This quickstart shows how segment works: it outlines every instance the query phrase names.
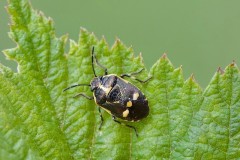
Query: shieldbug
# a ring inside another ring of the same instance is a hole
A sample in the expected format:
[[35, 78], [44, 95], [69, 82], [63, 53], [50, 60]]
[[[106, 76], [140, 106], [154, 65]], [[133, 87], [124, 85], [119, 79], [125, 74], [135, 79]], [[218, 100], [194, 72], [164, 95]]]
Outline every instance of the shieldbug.
[[[138, 135], [137, 131], [135, 127], [121, 122], [116, 119], [117, 118], [127, 121], [135, 122], [140, 120], [148, 116], [149, 112], [148, 100], [142, 92], [136, 86], [132, 84], [128, 81], [123, 78], [127, 77], [132, 78], [140, 83], [144, 83], [151, 79], [151, 76], [145, 80], [141, 80], [133, 76], [140, 73], [144, 70], [142, 69], [138, 71], [128, 74], [123, 74], [119, 76], [115, 74], [108, 74], [107, 68], [100, 64], [97, 59], [94, 53], [94, 48], [93, 46], [91, 56], [92, 54], [92, 65], [93, 73], [95, 77], [91, 80], [90, 84], [79, 84], [73, 85], [63, 90], [65, 91], [72, 88], [79, 86], [89, 86], [93, 92], [93, 96], [89, 96], [83, 93], [80, 93], [73, 97], [82, 96], [90, 100], [94, 99], [95, 103], [99, 106], [99, 110], [101, 121], [99, 128], [100, 130], [103, 123], [103, 117], [101, 113], [101, 108], [108, 112], [108, 113], [112, 115], [112, 119], [119, 124], [123, 124], [130, 128], [134, 130], [137, 137]], [[105, 75], [101, 76], [97, 76], [95, 70], [94, 66], [94, 62], [105, 71]]]

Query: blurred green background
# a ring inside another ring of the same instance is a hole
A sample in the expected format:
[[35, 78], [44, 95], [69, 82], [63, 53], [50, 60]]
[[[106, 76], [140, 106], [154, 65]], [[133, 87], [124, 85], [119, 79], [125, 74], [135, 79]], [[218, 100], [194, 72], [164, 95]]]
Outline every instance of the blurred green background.
[[[89, 31], [94, 32], [99, 39], [103, 34], [111, 46], [117, 36], [128, 46], [132, 45], [137, 55], [141, 51], [148, 70], [163, 53], [167, 53], [169, 58], [176, 68], [182, 64], [185, 78], [188, 78], [192, 72], [199, 83], [204, 89], [219, 66], [224, 68], [234, 60], [240, 65], [240, 0], [201, 0], [197, 1], [191, 0], [183, 0], [179, 1], [175, 0], [119, 0], [71, 0], [67, 1], [51, 0], [31, 0], [33, 7], [44, 12], [46, 16], [52, 17], [55, 22], [56, 32], [58, 36], [68, 33], [70, 39], [78, 40], [80, 26], [84, 27]], [[8, 2], [0, 0], [0, 50], [8, 48], [12, 48], [16, 46], [8, 37], [7, 33], [9, 30], [8, 26], [9, 20], [8, 16], [4, 7]], [[0, 62], [16, 70], [16, 63], [6, 60], [3, 54], [0, 54]]]

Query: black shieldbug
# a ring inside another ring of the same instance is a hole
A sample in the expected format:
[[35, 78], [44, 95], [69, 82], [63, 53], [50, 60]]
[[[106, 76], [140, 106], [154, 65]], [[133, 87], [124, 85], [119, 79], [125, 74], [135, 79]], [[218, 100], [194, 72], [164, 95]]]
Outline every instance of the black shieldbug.
[[[136, 75], [140, 73], [143, 69], [133, 73], [127, 74], [122, 74], [120, 77], [115, 74], [108, 74], [108, 69], [103, 66], [99, 63], [94, 53], [94, 46], [92, 49], [92, 67], [94, 76], [95, 76], [89, 84], [79, 84], [73, 85], [63, 90], [65, 91], [72, 88], [79, 86], [89, 86], [93, 93], [93, 97], [87, 95], [83, 93], [80, 93], [73, 97], [82, 96], [90, 100], [94, 99], [95, 103], [99, 106], [99, 111], [101, 119], [101, 123], [99, 129], [101, 128], [103, 122], [103, 118], [101, 112], [101, 108], [105, 110], [112, 115], [112, 119], [119, 124], [123, 124], [133, 129], [138, 137], [137, 131], [135, 127], [121, 122], [116, 119], [117, 118], [127, 121], [135, 122], [140, 120], [148, 116], [149, 112], [148, 100], [142, 92], [135, 86], [123, 78], [127, 77], [132, 78], [139, 82], [144, 83], [148, 81], [152, 77], [150, 77], [143, 81], [134, 77]], [[101, 76], [97, 76], [94, 67], [94, 62], [105, 71], [105, 75]]]

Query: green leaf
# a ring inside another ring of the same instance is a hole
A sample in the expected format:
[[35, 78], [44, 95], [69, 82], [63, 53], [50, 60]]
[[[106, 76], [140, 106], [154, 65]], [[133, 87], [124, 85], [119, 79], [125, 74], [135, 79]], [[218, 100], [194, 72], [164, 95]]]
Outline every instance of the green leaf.
[[[125, 46], [118, 38], [110, 49], [104, 38], [99, 40], [85, 29], [81, 29], [78, 43], [70, 39], [70, 51], [65, 51], [67, 36], [56, 37], [52, 19], [47, 18], [40, 12], [34, 11], [27, 0], [9, 0], [8, 11], [11, 17], [10, 36], [17, 44], [16, 48], [4, 50], [5, 55], [10, 59], [17, 61], [19, 72], [15, 73], [10, 69], [0, 64], [0, 159], [105, 159], [218, 159], [240, 159], [240, 77], [239, 70], [235, 63], [230, 64], [224, 71], [218, 70], [207, 88], [203, 91], [196, 81], [193, 75], [184, 81], [182, 67], [174, 68], [165, 54], [154, 64], [149, 73], [145, 70], [138, 78], [143, 80], [152, 75], [152, 80], [145, 84], [141, 84], [131, 79], [127, 79], [140, 88], [149, 100], [150, 112], [149, 116], [140, 122], [125, 122], [136, 127], [140, 137], [136, 137], [133, 130], [114, 122], [109, 114], [103, 111], [104, 123], [101, 130], [97, 130], [100, 124], [100, 117], [95, 103], [84, 98], [72, 98], [76, 93], [83, 92], [90, 96], [92, 93], [88, 87], [80, 87], [72, 89], [66, 92], [61, 92], [68, 86], [79, 83], [89, 83], [94, 77], [91, 64], [91, 50], [94, 45], [97, 58], [101, 64], [108, 68], [109, 73], [120, 74], [133, 72], [145, 67], [141, 55], [135, 57], [132, 49]], [[97, 75], [103, 75], [104, 71], [97, 66], [96, 71]]]

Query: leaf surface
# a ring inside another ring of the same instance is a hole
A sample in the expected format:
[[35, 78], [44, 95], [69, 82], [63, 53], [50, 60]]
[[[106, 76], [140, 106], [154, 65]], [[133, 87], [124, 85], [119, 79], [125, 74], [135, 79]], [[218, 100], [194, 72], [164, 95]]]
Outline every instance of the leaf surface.
[[[145, 67], [141, 55], [135, 57], [133, 49], [126, 47], [118, 38], [110, 48], [104, 38], [99, 40], [85, 29], [81, 29], [78, 43], [70, 39], [70, 51], [65, 51], [67, 36], [56, 37], [53, 22], [50, 18], [46, 18], [42, 13], [34, 10], [27, 0], [9, 0], [8, 11], [11, 17], [10, 38], [16, 42], [16, 48], [4, 50], [4, 54], [10, 59], [17, 61], [19, 72], [15, 73], [10, 69], [0, 64], [0, 159], [115, 159], [119, 160], [126, 159], [235, 159], [240, 158], [240, 133], [240, 81], [239, 70], [234, 62], [223, 71], [219, 68], [207, 88], [203, 91], [192, 75], [186, 81], [183, 76], [183, 71], [181, 67], [175, 68], [165, 54], [154, 64], [149, 73], [145, 71], [136, 77], [143, 80], [152, 75], [152, 80], [144, 84], [128, 78], [127, 80], [139, 87], [149, 100], [150, 112], [148, 117], [137, 123], [127, 122], [125, 123], [136, 126], [140, 137], [136, 137], [133, 130], [114, 122], [109, 114], [102, 110], [104, 121], [101, 131], [99, 130], [100, 118], [98, 111], [98, 107], [94, 102], [82, 97], [74, 98], [72, 97], [80, 92], [92, 97], [91, 89], [87, 86], [77, 87], [62, 93], [65, 88], [74, 84], [89, 84], [94, 77], [92, 69], [91, 58], [92, 47], [95, 46], [95, 53], [100, 64], [108, 68], [110, 74], [119, 74], [135, 72]], [[95, 65], [97, 76], [103, 75], [104, 71]]]

